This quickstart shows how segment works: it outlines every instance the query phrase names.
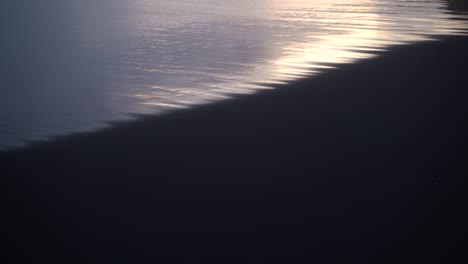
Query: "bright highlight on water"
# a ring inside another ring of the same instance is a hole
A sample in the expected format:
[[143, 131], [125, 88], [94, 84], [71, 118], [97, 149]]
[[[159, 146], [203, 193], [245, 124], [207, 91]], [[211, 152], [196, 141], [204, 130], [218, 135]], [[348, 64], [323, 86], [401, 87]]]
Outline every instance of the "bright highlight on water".
[[440, 35], [467, 34], [468, 26], [466, 10], [453, 10], [448, 1], [358, 0], [249, 0], [226, 1], [206, 0], [109, 0], [29, 1], [19, 0], [0, 4], [0, 16], [2, 39], [0, 46], [0, 150], [21, 146], [28, 142], [46, 139], [59, 135], [91, 130], [101, 128], [111, 121], [127, 119], [133, 114], [155, 114], [225, 99], [237, 94], [250, 94], [262, 89], [271, 89], [273, 85], [320, 73], [324, 69], [369, 58], [393, 45], [433, 39]]

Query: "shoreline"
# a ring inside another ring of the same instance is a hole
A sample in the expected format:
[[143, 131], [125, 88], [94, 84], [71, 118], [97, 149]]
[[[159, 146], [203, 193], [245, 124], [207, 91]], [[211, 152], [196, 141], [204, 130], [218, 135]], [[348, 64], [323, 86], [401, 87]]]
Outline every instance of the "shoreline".
[[465, 124], [468, 117], [467, 90], [468, 36], [456, 36], [442, 40], [393, 47], [378, 57], [348, 65], [252, 95], [159, 116], [151, 116], [101, 131], [68, 136], [29, 148], [0, 153], [0, 167], [6, 174], [12, 231], [7, 232], [16, 242], [12, 249], [19, 259], [37, 253], [50, 263], [91, 262], [104, 259], [116, 262], [188, 261], [241, 263], [251, 259], [274, 263], [348, 260], [355, 261], [397, 260], [404, 263], [423, 260], [431, 263], [446, 262], [448, 256], [466, 256], [460, 242], [467, 234], [463, 195], [466, 191], [468, 132]]

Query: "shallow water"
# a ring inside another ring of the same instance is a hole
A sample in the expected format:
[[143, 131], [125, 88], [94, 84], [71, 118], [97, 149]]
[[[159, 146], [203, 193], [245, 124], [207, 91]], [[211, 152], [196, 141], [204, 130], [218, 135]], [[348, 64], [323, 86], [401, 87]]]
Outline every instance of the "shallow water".
[[320, 73], [324, 69], [369, 58], [393, 45], [432, 39], [439, 35], [468, 33], [467, 12], [448, 1], [343, 0], [254, 0], [219, 1], [215, 0], [92, 0], [47, 0], [43, 1], [7, 0], [0, 4], [0, 31], [2, 38], [0, 45], [0, 149], [8, 149], [60, 135], [103, 128], [113, 121], [132, 118], [130, 114], [155, 114], [225, 99], [235, 94], [250, 94], [262, 89], [271, 89], [275, 83], [284, 83], [302, 77]]

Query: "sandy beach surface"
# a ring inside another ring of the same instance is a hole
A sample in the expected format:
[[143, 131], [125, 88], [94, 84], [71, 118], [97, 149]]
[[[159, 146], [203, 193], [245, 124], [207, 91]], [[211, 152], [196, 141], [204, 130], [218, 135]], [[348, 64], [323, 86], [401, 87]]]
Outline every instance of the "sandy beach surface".
[[6, 233], [14, 263], [31, 263], [43, 260], [47, 263], [380, 263], [455, 263], [447, 259], [466, 257], [467, 203], [466, 195], [468, 115], [468, 38], [459, 36], [405, 46], [396, 46], [376, 58], [330, 70], [323, 74], [248, 96], [160, 116], [148, 116], [101, 131], [68, 136], [49, 142], [0, 154], [2, 179], [7, 181]]

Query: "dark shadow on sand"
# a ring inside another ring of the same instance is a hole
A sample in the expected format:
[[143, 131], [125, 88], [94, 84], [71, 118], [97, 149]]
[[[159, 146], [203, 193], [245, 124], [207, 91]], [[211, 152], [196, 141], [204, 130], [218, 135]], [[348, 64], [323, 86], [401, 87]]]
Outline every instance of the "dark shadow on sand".
[[365, 61], [254, 95], [158, 117], [149, 117], [105, 131], [68, 137], [27, 149], [0, 154], [2, 174], [9, 184], [7, 216], [11, 251], [19, 263], [44, 260], [48, 263], [315, 263], [357, 262], [448, 263], [446, 258], [467, 255], [459, 242], [466, 239], [466, 187], [467, 113], [468, 53], [466, 37], [449, 37], [442, 41], [395, 47], [378, 58]]

